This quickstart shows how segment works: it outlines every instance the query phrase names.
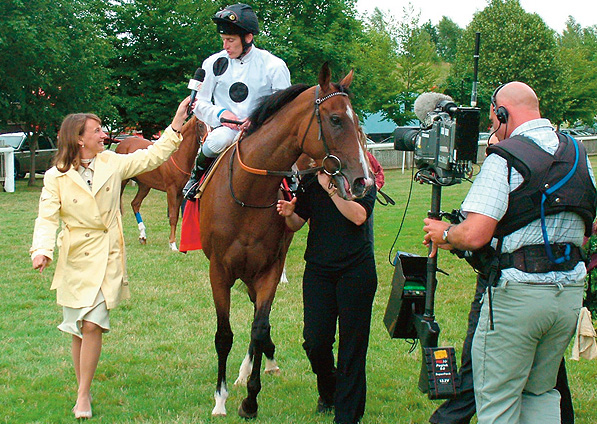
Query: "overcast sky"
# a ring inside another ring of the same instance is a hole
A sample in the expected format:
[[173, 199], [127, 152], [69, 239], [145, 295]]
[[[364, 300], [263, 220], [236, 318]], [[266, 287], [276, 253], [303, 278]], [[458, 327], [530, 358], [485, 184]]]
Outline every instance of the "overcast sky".
[[[520, 0], [521, 7], [530, 13], [537, 13], [541, 16], [548, 26], [560, 33], [563, 31], [567, 19], [570, 14], [576, 21], [584, 27], [597, 25], [597, 0]], [[436, 24], [441, 20], [442, 16], [446, 16], [463, 28], [469, 24], [474, 13], [483, 9], [487, 4], [487, 0], [421, 0], [412, 2], [415, 12], [421, 12], [420, 24], [431, 20], [432, 24]], [[403, 14], [403, 8], [408, 5], [409, 0], [357, 0], [357, 7], [360, 13], [371, 12], [376, 7], [384, 11], [388, 11], [399, 20]]]

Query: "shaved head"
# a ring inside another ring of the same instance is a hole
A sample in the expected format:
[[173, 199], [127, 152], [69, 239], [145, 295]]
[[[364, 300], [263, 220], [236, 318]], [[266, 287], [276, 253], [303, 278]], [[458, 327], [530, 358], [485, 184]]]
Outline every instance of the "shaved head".
[[490, 117], [492, 119], [493, 127], [499, 140], [508, 138], [514, 129], [524, 123], [532, 120], [541, 118], [538, 97], [532, 88], [523, 82], [515, 81], [504, 85], [499, 89], [495, 95], [495, 109], [505, 108], [507, 112], [507, 119], [505, 123], [500, 123], [495, 114], [494, 106], [492, 106]]
[[539, 104], [537, 96], [533, 89], [526, 84], [521, 82], [516, 81], [514, 82], [510, 82], [500, 89], [496, 96], [496, 104], [505, 106], [508, 109], [512, 108], [512, 111], [517, 110], [525, 110], [529, 112], [535, 112], [539, 115]]

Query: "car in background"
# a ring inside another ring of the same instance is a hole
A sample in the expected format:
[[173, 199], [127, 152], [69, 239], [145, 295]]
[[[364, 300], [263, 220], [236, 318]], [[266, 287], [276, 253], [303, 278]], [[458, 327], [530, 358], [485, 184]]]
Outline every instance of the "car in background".
[[479, 132], [478, 141], [478, 145], [483, 146], [487, 146], [491, 133], [489, 132]]
[[[13, 147], [14, 151], [14, 164], [15, 178], [23, 178], [26, 173], [30, 172], [30, 166], [31, 156], [29, 135], [23, 132], [10, 133], [0, 134], [0, 144], [7, 146]], [[43, 173], [51, 167], [52, 160], [57, 150], [56, 145], [54, 140], [46, 135], [40, 134], [38, 140], [38, 147], [35, 154], [36, 158], [35, 165], [36, 169], [36, 173]]]
[[565, 129], [561, 129], [559, 130], [561, 133], [570, 135], [576, 137], [581, 136], [590, 136], [591, 134], [587, 131], [579, 129], [572, 129], [569, 128]]

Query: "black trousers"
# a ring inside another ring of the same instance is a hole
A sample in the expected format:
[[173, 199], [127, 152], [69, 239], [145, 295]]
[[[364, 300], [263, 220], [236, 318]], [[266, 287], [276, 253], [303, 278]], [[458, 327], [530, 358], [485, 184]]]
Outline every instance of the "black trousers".
[[[481, 308], [481, 299], [485, 291], [487, 282], [482, 276], [478, 274], [475, 294], [469, 314], [467, 334], [463, 346], [459, 375], [461, 380], [460, 392], [457, 398], [445, 401], [430, 417], [429, 422], [437, 424], [468, 424], [476, 412], [473, 382], [471, 352], [473, 337], [477, 326]], [[561, 398], [560, 406], [561, 410], [561, 424], [574, 424], [574, 414], [572, 401], [567, 378], [564, 359], [562, 358], [555, 388], [560, 392]]]
[[[335, 406], [335, 423], [356, 424], [364, 414], [366, 397], [366, 358], [370, 329], [372, 305], [377, 286], [377, 278], [374, 259], [369, 258], [342, 271], [329, 271], [307, 264], [303, 279], [304, 321], [304, 348], [313, 370], [317, 377], [317, 385], [320, 396], [324, 402]], [[334, 363], [333, 345], [335, 341], [336, 327], [338, 321], [339, 337], [337, 366]]]

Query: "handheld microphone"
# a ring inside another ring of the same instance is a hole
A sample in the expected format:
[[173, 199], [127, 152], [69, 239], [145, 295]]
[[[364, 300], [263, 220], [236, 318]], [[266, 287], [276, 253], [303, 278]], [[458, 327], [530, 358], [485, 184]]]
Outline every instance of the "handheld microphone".
[[187, 110], [187, 114], [190, 115], [192, 112], [192, 106], [195, 100], [197, 94], [205, 77], [205, 70], [200, 67], [195, 71], [194, 77], [189, 82], [188, 87], [191, 91], [190, 102]]
[[220, 122], [223, 123], [228, 123], [232, 124], [241, 125], [244, 123], [243, 121], [233, 120], [232, 119], [220, 118]]

